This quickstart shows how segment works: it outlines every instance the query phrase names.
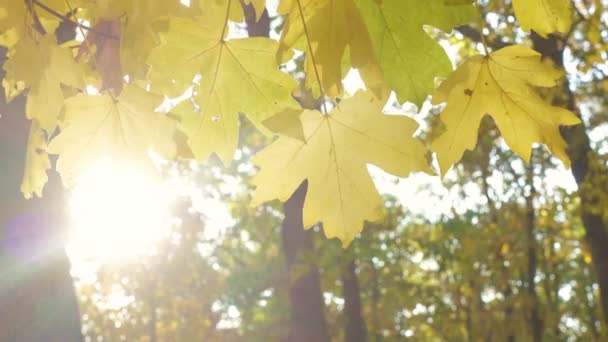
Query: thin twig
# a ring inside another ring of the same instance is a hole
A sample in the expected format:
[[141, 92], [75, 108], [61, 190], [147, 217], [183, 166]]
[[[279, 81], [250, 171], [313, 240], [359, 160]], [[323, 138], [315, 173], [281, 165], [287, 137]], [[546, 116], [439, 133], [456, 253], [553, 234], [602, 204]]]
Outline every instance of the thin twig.
[[326, 114], [328, 113], [325, 102], [325, 96], [319, 74], [316, 64], [310, 39], [302, 8], [300, 0], [296, 0], [298, 7], [305, 35], [306, 35], [306, 39], [308, 47], [309, 53], [313, 66], [313, 68], [319, 88], [321, 98], [321, 102], [324, 113]]
[[119, 37], [102, 32], [96, 30], [86, 25], [77, 22], [69, 18], [53, 9], [42, 3], [37, 0], [32, 0], [32, 3], [44, 10], [48, 13], [64, 21], [72, 24], [82, 29], [86, 30], [90, 32], [110, 39], [119, 40]]
[[[81, 35], [82, 35], [83, 42], [85, 45], [85, 47], [89, 53], [93, 51], [91, 47], [87, 38], [88, 38], [84, 31], [84, 28], [80, 26], [77, 26], [78, 30], [79, 30]], [[76, 22], [78, 22], [78, 18], [76, 16], [76, 12], [72, 7], [68, 0], [63, 0], [70, 11], [74, 16]], [[95, 56], [94, 54], [90, 54], [90, 58], [91, 57], [93, 62], [95, 62]]]
[[[75, 22], [78, 22], [78, 18], [76, 16], [76, 10], [75, 12], [68, 0], [63, 0], [70, 11], [70, 13], [72, 13], [74, 14]], [[81, 25], [77, 25], [77, 27], [84, 40], [86, 41], [86, 35], [84, 31], [84, 29]], [[90, 48], [88, 45], [87, 48]]]
[[33, 8], [32, 3], [31, 1], [26, 1], [27, 9], [30, 14], [33, 21], [33, 28], [39, 33], [43, 35], [47, 33], [39, 18]]

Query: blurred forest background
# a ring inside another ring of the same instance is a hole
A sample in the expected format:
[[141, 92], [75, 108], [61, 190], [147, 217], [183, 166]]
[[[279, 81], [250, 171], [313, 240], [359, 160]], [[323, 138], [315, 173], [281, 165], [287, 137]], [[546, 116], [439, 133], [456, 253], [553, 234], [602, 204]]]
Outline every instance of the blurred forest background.
[[[94, 264], [71, 254], [72, 272], [81, 314], [82, 333], [87, 341], [280, 341], [295, 329], [291, 317], [298, 316], [303, 329], [322, 331], [313, 340], [351, 341], [608, 341], [608, 299], [601, 297], [602, 279], [608, 279], [608, 260], [596, 260], [601, 256], [608, 217], [608, 93], [608, 0], [575, 0], [574, 27], [566, 36], [544, 38], [522, 32], [515, 21], [509, 0], [479, 1], [485, 24], [459, 27], [452, 36], [437, 34], [456, 64], [481, 51], [482, 36], [492, 50], [517, 42], [527, 44], [565, 68], [568, 76], [564, 86], [545, 95], [581, 115], [585, 123], [583, 138], [585, 169], [575, 159], [572, 170], [567, 170], [541, 147], [535, 149], [530, 165], [525, 163], [504, 145], [491, 119], [483, 122], [477, 149], [467, 155], [444, 179], [419, 174], [401, 181], [375, 170], [376, 180], [384, 194], [389, 219], [381, 225], [371, 225], [345, 250], [338, 241], [325, 239], [319, 226], [305, 232], [301, 230], [301, 201], [304, 185], [284, 207], [278, 203], [249, 208], [251, 188], [248, 181], [255, 171], [248, 158], [268, 142], [247, 125], [242, 131], [242, 147], [230, 170], [210, 161], [203, 165], [162, 164], [167, 177], [191, 185], [173, 206], [171, 225], [147, 252], [134, 257]], [[395, 103], [391, 106], [413, 116], [423, 124], [419, 137], [429, 144], [436, 131], [438, 109], [427, 105], [420, 109]], [[250, 26], [234, 25], [236, 31], [275, 36], [283, 23], [271, 10], [256, 24], [248, 7]], [[350, 91], [357, 87], [356, 77], [349, 73], [346, 88]], [[319, 106], [302, 91], [302, 106]], [[302, 57], [298, 58], [291, 72], [301, 75]], [[45, 282], [38, 278], [28, 278], [33, 289]], [[29, 289], [28, 295], [49, 296], [43, 290]], [[50, 258], [43, 261], [65, 265], [67, 260]]]

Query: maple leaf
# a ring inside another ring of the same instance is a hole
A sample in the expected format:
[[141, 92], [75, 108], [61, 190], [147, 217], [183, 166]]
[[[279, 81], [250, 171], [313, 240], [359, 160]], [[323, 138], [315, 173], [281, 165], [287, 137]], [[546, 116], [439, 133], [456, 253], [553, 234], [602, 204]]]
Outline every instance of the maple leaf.
[[375, 63], [374, 55], [366, 28], [353, 0], [285, 0], [280, 3], [278, 12], [286, 16], [286, 20], [277, 54], [279, 61], [293, 48], [305, 51], [307, 56], [304, 67], [307, 75], [306, 83], [307, 87], [314, 90], [315, 95], [319, 95], [322, 89], [325, 94], [333, 98], [339, 97], [343, 93], [342, 78], [348, 68], [343, 68], [343, 57], [347, 48], [350, 48], [352, 65], [356, 68], [363, 68], [369, 63]]
[[447, 76], [452, 70], [451, 62], [442, 47], [424, 31], [423, 26], [429, 25], [448, 33], [454, 27], [472, 20], [479, 16], [471, 4], [450, 4], [443, 0], [431, 0], [427, 1], [411, 0], [355, 0], [369, 32], [375, 51], [378, 62], [384, 71], [387, 83], [395, 91], [400, 102], [410, 101], [418, 105], [422, 103], [433, 90], [435, 77]]
[[477, 132], [482, 118], [487, 114], [493, 117], [507, 145], [527, 162], [530, 158], [533, 143], [544, 143], [568, 167], [570, 162], [565, 150], [566, 144], [559, 132], [559, 125], [577, 125], [581, 121], [572, 112], [546, 103], [533, 87], [553, 87], [559, 84], [563, 74], [547, 61], [543, 61], [541, 55], [535, 51], [520, 45], [514, 45], [497, 51], [488, 56], [475, 56], [467, 61], [442, 83], [433, 96], [433, 104], [447, 102], [447, 106], [441, 115], [441, 120], [445, 123], [446, 131], [433, 142], [431, 149], [436, 152], [442, 173], [446, 172], [454, 163], [460, 159], [466, 149], [470, 150], [474, 149], [477, 141]]
[[6, 84], [16, 85], [21, 82], [30, 89], [27, 97], [26, 112], [28, 118], [37, 120], [42, 128], [49, 133], [53, 132], [57, 125], [57, 121], [64, 99], [62, 85], [77, 87], [83, 87], [84, 81], [82, 72], [68, 49], [58, 46], [53, 35], [46, 35], [35, 38], [27, 35], [17, 43], [9, 59], [4, 67], [7, 72], [6, 77]]
[[273, 132], [278, 134], [288, 136], [305, 142], [305, 139], [302, 124], [299, 117], [301, 113], [301, 109], [289, 108], [267, 119], [263, 122], [264, 126], [271, 130]]
[[[4, 0], [0, 2], [0, 45], [5, 45], [10, 47], [23, 37], [25, 32], [29, 31], [28, 26], [34, 27], [40, 25], [42, 29], [47, 32], [54, 32], [59, 23], [53, 15], [47, 11], [41, 10], [35, 1], [11, 0]], [[53, 9], [59, 13], [63, 13], [67, 12], [67, 8], [65, 0], [45, 0], [44, 5]], [[31, 12], [35, 13], [36, 19], [35, 19]]]
[[[216, 20], [219, 19], [226, 25], [228, 19], [234, 22], [240, 22], [244, 21], [244, 15], [240, 1], [241, 0], [199, 0], [199, 7], [203, 13], [206, 18], [210, 17], [205, 13], [211, 14], [218, 15]], [[260, 0], [249, 0], [255, 2], [259, 5]]]
[[156, 80], [166, 78], [171, 80], [171, 84], [159, 84], [163, 90], [173, 87], [184, 89], [191, 84], [194, 76], [199, 73], [202, 77], [196, 88], [195, 100], [201, 107], [201, 113], [191, 112], [184, 118], [181, 126], [188, 137], [188, 141], [192, 151], [197, 159], [205, 159], [212, 153], [217, 154], [226, 165], [230, 162], [237, 146], [238, 130], [238, 113], [244, 113], [260, 129], [262, 121], [286, 108], [298, 106], [290, 92], [296, 88], [296, 82], [288, 75], [280, 71], [275, 62], [276, 42], [266, 38], [255, 38], [224, 40], [226, 33], [226, 21], [229, 16], [230, 0], [227, 5], [215, 7], [209, 6], [204, 15], [196, 20], [180, 18], [172, 18], [166, 38], [166, 43], [153, 51], [149, 59], [152, 70], [153, 88]]
[[[152, 49], [161, 43], [159, 32], [164, 27], [160, 23], [175, 14], [186, 14], [190, 8], [181, 5], [179, 1], [119, 0], [92, 1], [87, 0], [78, 0], [75, 5], [81, 9], [78, 13], [93, 23], [93, 31], [87, 32], [87, 41], [82, 48], [94, 47], [96, 56], [93, 61], [98, 64], [97, 68], [107, 75], [106, 80], [112, 80], [116, 76], [122, 81], [123, 74], [128, 74], [131, 79], [145, 79], [147, 71], [145, 62]], [[110, 84], [116, 85], [117, 81], [111, 81]], [[110, 66], [114, 66], [114, 72]]]
[[12, 46], [20, 37], [25, 26], [24, 24], [27, 18], [27, 9], [24, 1], [12, 0], [14, 1], [3, 1], [0, 5], [0, 44], [5, 45]]
[[533, 30], [541, 36], [546, 37], [553, 32], [567, 33], [572, 25], [572, 0], [513, 0], [513, 6], [515, 14], [523, 29], [527, 31]]
[[59, 154], [56, 168], [64, 181], [68, 184], [100, 158], [105, 157], [134, 161], [149, 165], [148, 152], [152, 150], [167, 158], [172, 158], [175, 153], [175, 144], [172, 138], [176, 123], [167, 116], [154, 110], [162, 101], [162, 97], [148, 92], [134, 85], [126, 85], [117, 99], [109, 95], [94, 95], [80, 94], [65, 101], [65, 115], [60, 133], [49, 143], [49, 153]]
[[47, 149], [46, 135], [36, 120], [32, 120], [27, 145], [23, 180], [21, 186], [21, 191], [26, 199], [30, 199], [35, 195], [42, 198], [42, 192], [44, 187], [48, 180], [47, 170], [51, 169], [51, 163], [48, 156]]
[[359, 92], [353, 97], [342, 101], [328, 116], [314, 110], [305, 110], [301, 116], [306, 142], [286, 136], [282, 136], [255, 156], [252, 162], [261, 169], [253, 179], [253, 184], [257, 187], [253, 196], [254, 205], [277, 198], [285, 202], [304, 180], [308, 180], [308, 190], [304, 206], [304, 226], [309, 227], [318, 222], [322, 222], [327, 237], [338, 237], [346, 246], [362, 228], [365, 221], [380, 221], [383, 217], [383, 202], [367, 170], [367, 164], [373, 164], [392, 174], [404, 177], [413, 171], [429, 171], [423, 144], [411, 137], [417, 128], [416, 122], [408, 117], [382, 114], [383, 103], [367, 92]]

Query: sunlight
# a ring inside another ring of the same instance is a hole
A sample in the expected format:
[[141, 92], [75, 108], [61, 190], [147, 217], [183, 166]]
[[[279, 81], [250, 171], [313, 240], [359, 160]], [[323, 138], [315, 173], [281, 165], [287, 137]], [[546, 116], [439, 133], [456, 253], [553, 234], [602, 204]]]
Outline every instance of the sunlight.
[[70, 224], [70, 240], [67, 247], [71, 257], [81, 259], [93, 259], [100, 262], [104, 262], [138, 256], [151, 253], [155, 242], [160, 239], [169, 226], [170, 208], [173, 196], [169, 188], [151, 175], [127, 165], [117, 165], [108, 160], [103, 160], [98, 163], [83, 177], [77, 181], [69, 200]]

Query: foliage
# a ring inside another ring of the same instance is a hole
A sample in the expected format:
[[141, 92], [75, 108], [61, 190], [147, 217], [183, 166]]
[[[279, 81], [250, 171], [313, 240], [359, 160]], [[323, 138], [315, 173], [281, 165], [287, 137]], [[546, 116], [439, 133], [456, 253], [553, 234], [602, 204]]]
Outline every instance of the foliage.
[[[307, 178], [310, 186], [304, 208], [304, 226], [312, 226], [320, 219], [323, 223], [327, 237], [337, 237], [347, 246], [359, 231], [349, 227], [362, 227], [365, 221], [381, 221], [383, 216], [381, 199], [373, 184], [366, 167], [367, 163], [376, 165], [396, 175], [405, 176], [414, 171], [429, 171], [422, 143], [411, 138], [418, 124], [406, 117], [384, 115], [380, 113], [383, 104], [368, 94], [361, 92], [342, 102], [327, 116], [316, 111], [308, 110], [300, 116], [304, 124], [305, 142], [283, 136], [255, 156], [253, 161], [261, 170], [252, 181], [257, 187], [253, 197], [254, 203], [260, 203], [276, 198], [285, 201], [291, 196], [293, 190]], [[338, 210], [333, 210], [334, 203], [340, 203]]]
[[[463, 150], [475, 147], [472, 139], [452, 150], [443, 146], [442, 139], [463, 135], [474, 137], [479, 119], [489, 111], [499, 124], [507, 143], [526, 160], [532, 143], [545, 143], [563, 160], [565, 143], [557, 133], [557, 125], [576, 125], [578, 121], [573, 114], [554, 109], [527, 86], [555, 87], [560, 72], [521, 45], [472, 59], [451, 76], [449, 58], [433, 38], [462, 24], [477, 22], [477, 10], [471, 1], [361, 0], [283, 0], [277, 11], [285, 18], [278, 42], [269, 38], [232, 38], [233, 23], [244, 21], [240, 2], [235, 0], [199, 0], [187, 6], [176, 0], [168, 1], [10, 0], [0, 3], [0, 44], [10, 47], [3, 82], [9, 100], [27, 91], [27, 116], [33, 123], [23, 187], [24, 196], [40, 195], [46, 179], [48, 153], [59, 155], [56, 167], [66, 183], [83, 172], [93, 159], [102, 155], [146, 160], [150, 148], [166, 158], [205, 160], [214, 153], [228, 166], [236, 150], [239, 133], [238, 114], [243, 113], [264, 135], [281, 135], [259, 158], [266, 179], [283, 178], [285, 171], [267, 159], [280, 150], [280, 158], [286, 158], [300, 146], [309, 146], [302, 161], [309, 170], [288, 182], [259, 183], [265, 194], [257, 199], [287, 198], [301, 180], [308, 178], [312, 186], [306, 203], [307, 227], [322, 221], [328, 236], [337, 236], [347, 245], [366, 221], [382, 221], [378, 197], [364, 169], [368, 161], [404, 177], [411, 171], [432, 171], [425, 163], [426, 153], [412, 137], [414, 129], [410, 123], [384, 129], [386, 119], [378, 113], [392, 90], [400, 102], [409, 101], [420, 105], [435, 87], [435, 78], [450, 76], [435, 94], [435, 102], [447, 101], [445, 132], [435, 145], [443, 172], [461, 157]], [[524, 29], [536, 29], [541, 35], [569, 30], [571, 9], [564, 0], [541, 11], [543, 1], [513, 1]], [[297, 82], [284, 72], [286, 62], [292, 61], [293, 48], [304, 52], [305, 87], [320, 97], [321, 111], [302, 113], [294, 97], [298, 96]], [[507, 124], [503, 119], [514, 110], [486, 104], [513, 92], [530, 107], [526, 111], [544, 109], [529, 118], [522, 113]], [[358, 125], [351, 135], [332, 141], [332, 127], [312, 135], [313, 122], [339, 121]], [[74, 24], [82, 38], [57, 46], [52, 32], [62, 21]], [[344, 76], [352, 69], [357, 69], [368, 90], [349, 98], [344, 91]], [[326, 181], [334, 184], [329, 189], [340, 189], [343, 175], [353, 177], [349, 191], [359, 191], [358, 199], [350, 195], [324, 201]], [[475, 68], [489, 69], [496, 82], [489, 82], [487, 91], [469, 84], [476, 74]], [[470, 99], [470, 107], [465, 128], [453, 123], [453, 114]], [[184, 94], [188, 99], [168, 114], [160, 95], [174, 97]], [[265, 126], [266, 119], [291, 113], [288, 124]], [[351, 103], [370, 101], [377, 103], [364, 113], [350, 109]], [[185, 133], [189, 151], [175, 154], [173, 147]], [[265, 1], [251, 0], [260, 19]], [[344, 144], [355, 144], [352, 154], [343, 154]], [[522, 68], [535, 70], [534, 77], [522, 76]], [[304, 127], [306, 143], [293, 139], [301, 136], [299, 125]], [[515, 141], [511, 132], [520, 132], [526, 139]], [[543, 115], [543, 123], [528, 124]], [[341, 213], [339, 218], [324, 212]], [[398, 149], [400, 157], [390, 160]], [[369, 194], [374, 200], [360, 200]]]
[[472, 57], [438, 88], [432, 99], [438, 104], [445, 102], [449, 103], [441, 117], [446, 125], [446, 132], [435, 141], [432, 148], [437, 154], [440, 167], [443, 172], [447, 171], [455, 161], [459, 160], [466, 149], [473, 150], [476, 145], [476, 133], [483, 117], [488, 114], [493, 117], [507, 144], [525, 160], [530, 160], [532, 145], [539, 142], [545, 144], [566, 166], [571, 164], [566, 152], [566, 144], [559, 132], [559, 126], [575, 125], [580, 123], [579, 119], [569, 111], [549, 105], [531, 87], [553, 87], [559, 84], [561, 73], [542, 61], [539, 53], [519, 45], [514, 45], [500, 50], [485, 57]]

